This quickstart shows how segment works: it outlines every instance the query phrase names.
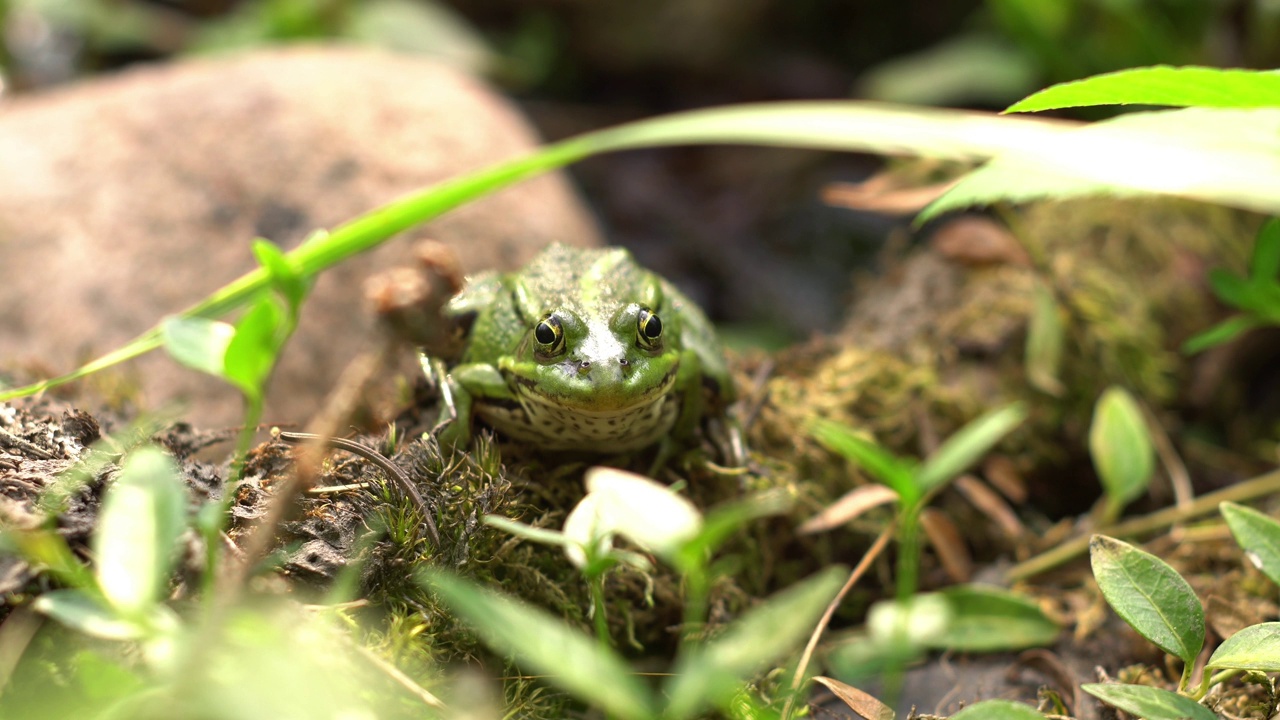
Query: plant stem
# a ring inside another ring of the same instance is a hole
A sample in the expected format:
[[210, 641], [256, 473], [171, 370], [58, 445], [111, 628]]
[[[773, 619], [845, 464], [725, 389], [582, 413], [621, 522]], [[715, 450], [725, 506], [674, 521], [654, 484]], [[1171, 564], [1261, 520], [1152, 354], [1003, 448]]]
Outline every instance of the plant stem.
[[919, 568], [921, 551], [919, 535], [919, 515], [923, 504], [916, 504], [903, 509], [900, 518], [900, 525], [897, 570], [897, 587], [896, 598], [901, 604], [907, 601], [917, 592], [919, 581]]
[[592, 598], [593, 613], [593, 620], [598, 642], [603, 650], [611, 647], [611, 642], [608, 630], [604, 589], [604, 572], [599, 572], [588, 578], [589, 591]]

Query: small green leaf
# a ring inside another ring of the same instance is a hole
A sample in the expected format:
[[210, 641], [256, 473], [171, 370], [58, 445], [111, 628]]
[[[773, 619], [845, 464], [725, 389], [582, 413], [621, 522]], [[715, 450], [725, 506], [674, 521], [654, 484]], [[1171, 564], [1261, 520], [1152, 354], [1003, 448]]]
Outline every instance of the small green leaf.
[[1175, 67], [1163, 66], [1128, 69], [1055, 85], [1035, 93], [1010, 107], [1006, 112], [1028, 112], [1082, 106], [1138, 104], [1186, 107], [1193, 106], [1231, 108], [1280, 107], [1280, 75], [1275, 72], [1188, 66]]
[[1252, 508], [1224, 501], [1220, 506], [1220, 510], [1239, 546], [1245, 550], [1247, 559], [1274, 583], [1280, 586], [1280, 522]]
[[1206, 671], [1227, 669], [1264, 672], [1280, 672], [1280, 622], [1269, 622], [1249, 626], [1236, 633], [1222, 643], [1211, 656], [1206, 666]]
[[[718, 506], [707, 512], [701, 533], [685, 546], [683, 553], [693, 557], [708, 557], [731, 535], [749, 522], [764, 517], [782, 514], [792, 507], [794, 500], [788, 493], [780, 491], [766, 491]], [[688, 562], [682, 561], [678, 567], [689, 567]]]
[[1240, 310], [1260, 311], [1265, 303], [1257, 284], [1221, 268], [1213, 268], [1206, 274], [1211, 288], [1216, 296], [1225, 303]]
[[219, 378], [224, 377], [224, 363], [227, 347], [235, 333], [235, 328], [229, 324], [200, 317], [171, 316], [162, 320], [161, 333], [165, 348], [174, 359], [187, 366]]
[[1118, 508], [1144, 494], [1154, 471], [1154, 450], [1143, 414], [1137, 403], [1127, 391], [1113, 386], [1103, 392], [1096, 404], [1089, 438], [1090, 453], [1104, 490]]
[[148, 630], [138, 619], [123, 616], [81, 590], [63, 590], [46, 591], [33, 602], [33, 608], [68, 627], [93, 637], [111, 640], [135, 640], [146, 636]]
[[1022, 423], [1026, 416], [1025, 408], [1016, 403], [996, 410], [990, 411], [970, 422], [951, 436], [926, 459], [916, 477], [916, 482], [921, 492], [927, 492], [953, 479], [983, 457], [1006, 435]]
[[1250, 267], [1250, 275], [1252, 280], [1256, 282], [1274, 282], [1280, 272], [1280, 218], [1271, 218], [1260, 229], [1255, 244], [1254, 252]]
[[263, 296], [249, 308], [236, 325], [236, 332], [228, 346], [225, 358], [225, 377], [251, 398], [261, 398], [265, 383], [273, 367], [282, 344], [286, 320], [284, 311], [276, 299], [269, 296]]
[[674, 492], [668, 487], [646, 477], [614, 468], [592, 467], [585, 473], [585, 481], [589, 495], [598, 496], [605, 521], [604, 531], [618, 534], [670, 561], [677, 555], [683, 546], [698, 535], [702, 527], [702, 516], [695, 506], [685, 497]]
[[507, 518], [495, 515], [486, 515], [483, 519], [484, 524], [497, 528], [517, 537], [541, 544], [559, 547], [563, 547], [569, 543], [562, 532], [530, 526]]
[[1182, 352], [1189, 355], [1195, 354], [1230, 341], [1239, 335], [1262, 324], [1260, 319], [1250, 315], [1237, 315], [1221, 322], [1213, 327], [1188, 339], [1182, 346]]
[[639, 720], [655, 717], [653, 698], [619, 656], [545, 611], [528, 606], [495, 592], [483, 589], [443, 571], [431, 570], [420, 574], [420, 582], [433, 591], [456, 613], [460, 616], [495, 650], [514, 657], [521, 666], [547, 676], [548, 682], [559, 685], [579, 698], [604, 710], [611, 716]]
[[895, 490], [903, 500], [904, 506], [913, 503], [921, 494], [914, 477], [914, 468], [909, 463], [896, 457], [873, 442], [858, 435], [849, 427], [841, 423], [817, 417], [810, 425], [812, 436], [826, 447], [860, 466], [881, 482]]
[[1203, 607], [1189, 584], [1170, 566], [1158, 558], [1126, 543], [1103, 535], [1094, 535], [1089, 545], [1093, 572], [1104, 597], [1117, 614], [1140, 634], [1165, 651], [1182, 659], [1190, 667], [1204, 643], [1205, 627]]
[[982, 701], [966, 707], [952, 715], [950, 720], [1044, 720], [1045, 716], [1028, 705], [1007, 700], [994, 699]]
[[291, 315], [295, 317], [309, 290], [308, 282], [285, 254], [272, 242], [260, 238], [254, 240], [252, 250], [259, 263], [267, 270], [272, 282], [285, 298], [289, 306]]
[[1061, 396], [1065, 391], [1059, 377], [1065, 333], [1061, 310], [1051, 291], [1041, 283], [1037, 283], [1034, 293], [1034, 308], [1029, 323], [1025, 354], [1025, 363], [1028, 382], [1037, 389], [1055, 397]]
[[1089, 683], [1080, 687], [1087, 692], [1112, 706], [1144, 720], [1218, 720], [1218, 716], [1211, 710], [1191, 699], [1180, 694], [1159, 688], [1137, 685], [1104, 683]]
[[816, 622], [847, 577], [847, 568], [831, 567], [774, 595], [739, 618], [722, 634], [704, 645], [691, 648], [678, 659], [674, 674], [663, 687], [669, 699], [666, 715], [675, 718], [691, 717], [710, 704], [725, 705], [748, 678], [796, 647], [813, 629]]
[[951, 619], [945, 631], [925, 644], [930, 648], [977, 652], [1030, 648], [1051, 644], [1060, 634], [1060, 627], [1045, 615], [1036, 604], [1029, 599], [1007, 590], [977, 585], [964, 585], [947, 588], [939, 593], [947, 602], [951, 609]]
[[162, 599], [168, 585], [170, 569], [185, 527], [186, 494], [177, 465], [171, 457], [155, 447], [144, 447], [129, 454], [113, 485], [107, 490], [94, 543], [98, 584], [108, 602], [124, 614], [143, 613]]

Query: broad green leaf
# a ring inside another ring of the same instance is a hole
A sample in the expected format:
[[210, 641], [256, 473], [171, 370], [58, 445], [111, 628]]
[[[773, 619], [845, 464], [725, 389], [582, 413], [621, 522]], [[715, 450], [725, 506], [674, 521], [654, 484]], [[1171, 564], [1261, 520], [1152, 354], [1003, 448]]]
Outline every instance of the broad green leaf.
[[810, 425], [812, 436], [826, 447], [860, 466], [880, 481], [897, 492], [906, 506], [912, 503], [922, 494], [917, 485], [913, 465], [896, 457], [873, 442], [858, 435], [846, 425], [822, 418], [815, 418]]
[[111, 640], [136, 640], [146, 636], [147, 628], [136, 618], [122, 615], [80, 590], [55, 590], [46, 592], [35, 600], [33, 608], [68, 627], [96, 638]]
[[722, 634], [703, 645], [685, 648], [674, 669], [674, 676], [663, 686], [668, 698], [667, 715], [675, 718], [692, 717], [710, 704], [724, 705], [746, 680], [797, 647], [812, 630], [827, 605], [847, 578], [847, 568], [831, 567], [774, 595], [739, 618]]
[[1059, 377], [1063, 350], [1065, 331], [1061, 310], [1051, 290], [1041, 283], [1037, 283], [1034, 292], [1034, 305], [1028, 328], [1025, 355], [1025, 365], [1028, 382], [1038, 390], [1054, 396], [1061, 396], [1065, 391]]
[[125, 615], [142, 613], [160, 601], [166, 593], [170, 571], [185, 525], [186, 493], [176, 461], [155, 447], [144, 447], [129, 454], [113, 485], [107, 490], [97, 531], [93, 538], [98, 584], [108, 602]]
[[1213, 327], [1188, 339], [1181, 348], [1185, 354], [1195, 354], [1230, 341], [1239, 335], [1262, 324], [1261, 320], [1251, 315], [1238, 315], [1223, 321]]
[[545, 611], [528, 606], [495, 592], [479, 588], [460, 578], [439, 570], [430, 570], [419, 575], [421, 582], [435, 593], [492, 647], [499, 652], [513, 657], [523, 668], [547, 676], [548, 682], [558, 685], [588, 703], [599, 707], [612, 716], [639, 720], [655, 717], [653, 698], [619, 656]]
[[1121, 541], [1102, 535], [1094, 535], [1089, 545], [1093, 572], [1104, 597], [1117, 614], [1140, 634], [1165, 651], [1180, 658], [1190, 667], [1203, 645], [1205, 632], [1203, 607], [1189, 584], [1166, 563], [1152, 555]]
[[1280, 107], [1280, 74], [1270, 71], [1193, 67], [1156, 66], [1123, 70], [1058, 84], [1035, 93], [1010, 107], [1006, 112], [1028, 112], [1071, 107], [1134, 104], [1192, 107], [1243, 108]]
[[1265, 223], [1260, 230], [1256, 239], [1253, 257], [1250, 266], [1250, 277], [1256, 282], [1266, 281], [1275, 282], [1280, 271], [1280, 219], [1272, 218]]
[[993, 699], [979, 702], [968, 706], [952, 715], [950, 720], [1044, 720], [1045, 716], [1033, 708], [1025, 704], [1007, 700]]
[[1083, 690], [1112, 706], [1144, 720], [1219, 720], [1214, 712], [1195, 701], [1180, 694], [1159, 688], [1137, 685], [1106, 683], [1091, 683], [1080, 686]]
[[1269, 622], [1254, 625], [1244, 628], [1227, 639], [1215, 650], [1206, 666], [1206, 671], [1228, 669], [1263, 672], [1280, 672], [1280, 622]]
[[589, 494], [598, 497], [606, 532], [620, 535], [668, 560], [674, 559], [683, 546], [698, 535], [702, 527], [702, 516], [692, 502], [663, 485], [643, 476], [613, 468], [593, 467], [586, 472], [585, 481]]
[[1046, 616], [1035, 603], [1029, 599], [1007, 590], [977, 585], [964, 585], [950, 587], [937, 593], [946, 600], [951, 609], [951, 619], [945, 631], [926, 643], [929, 648], [979, 652], [1036, 647], [1051, 644], [1060, 634], [1060, 627]]
[[951, 436], [926, 459], [916, 477], [916, 483], [922, 492], [927, 492], [951, 480], [980, 460], [1006, 435], [1022, 423], [1026, 415], [1025, 408], [1016, 403], [996, 410], [990, 411], [970, 422]]
[[1137, 403], [1128, 392], [1121, 388], [1113, 386], [1104, 391], [1095, 405], [1089, 436], [1089, 448], [1091, 457], [1105, 491], [1117, 506], [1122, 506], [1137, 498], [1146, 491], [1154, 470], [1154, 450], [1143, 414]]
[[1023, 202], [1048, 198], [1058, 199], [1103, 194], [1123, 196], [1145, 193], [1165, 194], [1267, 213], [1280, 213], [1280, 137], [1280, 108], [1251, 110], [1192, 108], [1180, 110], [1137, 112], [1082, 127], [1047, 141], [1043, 146], [1006, 151], [980, 169], [966, 176], [916, 218], [921, 223], [948, 211], [1000, 201]]
[[163, 320], [160, 328], [164, 346], [171, 356], [184, 365], [220, 378], [224, 376], [224, 360], [228, 345], [235, 333], [235, 328], [228, 323], [197, 317], [172, 316]]
[[225, 361], [225, 376], [250, 398], [260, 398], [264, 391], [264, 386], [274, 364], [282, 344], [287, 320], [283, 309], [274, 297], [264, 296], [253, 304], [236, 325], [236, 332], [228, 346]]
[[1245, 552], [1248, 560], [1275, 584], [1280, 585], [1280, 522], [1258, 511], [1248, 507], [1225, 501], [1219, 508], [1238, 544]]

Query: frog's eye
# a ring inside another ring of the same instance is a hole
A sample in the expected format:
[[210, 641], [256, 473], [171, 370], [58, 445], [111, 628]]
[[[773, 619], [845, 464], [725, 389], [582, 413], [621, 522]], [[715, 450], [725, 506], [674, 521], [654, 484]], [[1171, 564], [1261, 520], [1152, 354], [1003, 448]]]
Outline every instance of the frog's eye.
[[637, 317], [637, 325], [638, 339], [641, 345], [648, 347], [655, 347], [662, 336], [662, 322], [660, 318], [647, 308], [640, 308]]
[[561, 344], [563, 337], [563, 328], [558, 318], [553, 315], [548, 315], [541, 320], [534, 329], [534, 338], [545, 351], [553, 351]]

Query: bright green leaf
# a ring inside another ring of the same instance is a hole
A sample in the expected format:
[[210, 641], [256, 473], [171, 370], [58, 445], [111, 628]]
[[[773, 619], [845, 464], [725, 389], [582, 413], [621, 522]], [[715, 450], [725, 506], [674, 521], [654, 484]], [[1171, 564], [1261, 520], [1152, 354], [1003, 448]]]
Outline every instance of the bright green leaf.
[[1028, 382], [1036, 389], [1056, 397], [1066, 392], [1059, 378], [1065, 334], [1062, 312], [1051, 290], [1038, 282], [1033, 295], [1034, 300], [1033, 311], [1029, 322], [1025, 353], [1025, 365]]
[[1082, 689], [1110, 705], [1144, 720], [1218, 720], [1218, 716], [1211, 710], [1191, 699], [1180, 694], [1159, 688], [1139, 685], [1091, 683], [1081, 685]]
[[1140, 496], [1146, 491], [1154, 471], [1154, 450], [1143, 414], [1137, 403], [1130, 394], [1121, 388], [1113, 386], [1104, 391], [1095, 405], [1093, 419], [1089, 435], [1089, 447], [1091, 458], [1101, 480], [1104, 490], [1117, 507], [1121, 507]]
[[798, 646], [812, 631], [823, 611], [847, 578], [847, 568], [831, 567], [774, 595], [739, 618], [723, 633], [704, 645], [687, 648], [677, 662], [674, 673], [664, 688], [668, 697], [667, 715], [676, 718], [691, 717], [710, 704], [725, 705], [747, 679]]
[[253, 253], [258, 261], [267, 271], [273, 285], [277, 287], [286, 300], [291, 310], [290, 314], [295, 317], [308, 291], [308, 282], [291, 261], [274, 243], [263, 239], [255, 239], [252, 246]]
[[1157, 66], [1123, 70], [1058, 84], [1035, 93], [1010, 107], [1006, 112], [1028, 112], [1071, 107], [1134, 104], [1192, 107], [1243, 108], [1280, 107], [1280, 74], [1270, 71], [1192, 67]]
[[485, 524], [497, 528], [517, 537], [541, 544], [562, 547], [569, 543], [562, 532], [530, 526], [504, 517], [493, 515], [487, 515], [482, 519]]
[[975, 703], [962, 709], [951, 716], [950, 720], [1044, 720], [1045, 716], [1028, 705], [1007, 700], [993, 699]]
[[1280, 218], [1272, 218], [1265, 223], [1259, 231], [1255, 244], [1254, 252], [1250, 267], [1250, 277], [1256, 282], [1275, 282], [1280, 271]]
[[1059, 636], [1060, 628], [1040, 610], [1037, 604], [1027, 598], [1007, 590], [979, 585], [961, 585], [944, 589], [938, 593], [950, 605], [950, 621], [944, 632], [930, 639], [925, 645], [931, 648], [978, 652], [1026, 648], [1049, 645]]
[[171, 566], [185, 528], [186, 493], [177, 464], [169, 455], [154, 447], [144, 447], [129, 454], [113, 485], [106, 492], [98, 528], [93, 539], [98, 584], [108, 602], [124, 614], [141, 614], [160, 601], [166, 593]]
[[1165, 651], [1179, 657], [1190, 667], [1203, 645], [1205, 632], [1203, 607], [1189, 584], [1172, 568], [1157, 557], [1121, 541], [1102, 535], [1094, 535], [1089, 545], [1093, 572], [1104, 597], [1117, 614], [1140, 634]]
[[1224, 501], [1219, 508], [1238, 544], [1245, 552], [1248, 560], [1275, 584], [1280, 585], [1280, 522], [1252, 508]]
[[951, 480], [980, 460], [1006, 435], [1022, 423], [1026, 415], [1025, 408], [1016, 403], [986, 413], [970, 422], [953, 434], [926, 459], [916, 477], [916, 481], [921, 491], [926, 492]]
[[710, 510], [705, 517], [702, 531], [686, 547], [684, 552], [696, 556], [708, 556], [716, 549], [734, 532], [755, 519], [784, 513], [792, 507], [794, 500], [788, 493], [780, 491], [766, 491], [735, 501], [718, 506]]
[[860, 466], [881, 482], [896, 491], [903, 500], [904, 505], [914, 502], [921, 494], [915, 480], [913, 467], [872, 442], [858, 435], [850, 428], [843, 424], [822, 418], [815, 418], [810, 425], [812, 436], [826, 447]]
[[1133, 113], [1078, 128], [1048, 140], [1038, 147], [1011, 149], [964, 178], [916, 217], [921, 223], [949, 211], [1001, 201], [1023, 202], [1048, 198], [1060, 199], [1103, 194], [1126, 196], [1144, 193], [1165, 194], [1267, 213], [1280, 213], [1280, 162], [1280, 110], [1266, 109], [1246, 110], [1193, 108], [1178, 110]]
[[81, 590], [54, 590], [43, 593], [33, 604], [34, 609], [73, 629], [96, 638], [112, 640], [135, 640], [146, 636], [148, 630], [139, 620], [121, 615]]
[[1227, 639], [1215, 650], [1206, 666], [1206, 672], [1227, 669], [1264, 672], [1280, 672], [1280, 622], [1269, 622], [1254, 625], [1244, 628]]
[[547, 676], [548, 682], [558, 685], [583, 700], [599, 707], [612, 716], [639, 720], [654, 717], [654, 703], [649, 693], [619, 656], [545, 611], [528, 606], [495, 592], [483, 589], [443, 571], [433, 570], [419, 575], [423, 584], [438, 594], [444, 602], [498, 652], [512, 656], [523, 668]]
[[1245, 278], [1240, 277], [1220, 268], [1213, 268], [1208, 272], [1207, 277], [1211, 288], [1216, 296], [1225, 303], [1241, 310], [1260, 310], [1264, 303], [1258, 285]]
[[161, 333], [165, 348], [171, 356], [186, 366], [220, 378], [224, 376], [224, 360], [228, 345], [235, 333], [235, 328], [229, 324], [204, 318], [194, 317], [172, 316], [162, 320]]
[[1250, 315], [1238, 315], [1223, 321], [1213, 327], [1188, 339], [1181, 348], [1185, 354], [1195, 354], [1230, 341], [1239, 335], [1262, 324], [1260, 319]]
[[248, 397], [257, 398], [262, 396], [265, 384], [282, 344], [286, 320], [284, 313], [277, 300], [269, 296], [263, 296], [249, 308], [236, 325], [236, 332], [228, 347], [225, 360], [225, 371], [227, 379], [241, 389]]

